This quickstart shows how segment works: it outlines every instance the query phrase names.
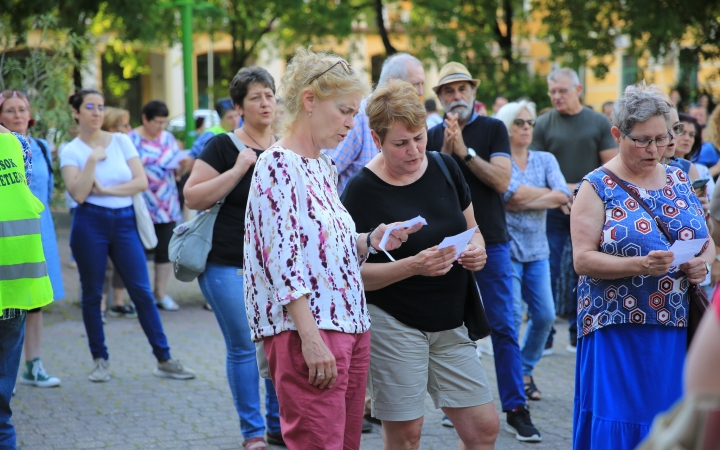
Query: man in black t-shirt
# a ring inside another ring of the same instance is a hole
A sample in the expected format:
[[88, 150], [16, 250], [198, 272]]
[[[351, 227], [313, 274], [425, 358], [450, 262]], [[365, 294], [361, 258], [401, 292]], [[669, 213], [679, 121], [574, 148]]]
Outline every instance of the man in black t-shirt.
[[485, 268], [475, 274], [484, 302], [485, 309], [492, 328], [492, 338], [499, 391], [503, 409], [507, 414], [508, 425], [515, 429], [518, 441], [537, 442], [541, 440], [541, 435], [531, 422], [524, 391], [521, 355], [514, 323], [512, 277], [509, 239], [501, 195], [509, 186], [512, 166], [508, 132], [502, 121], [481, 116], [474, 112], [473, 106], [478, 80], [472, 79], [468, 71], [462, 64], [452, 62], [445, 65], [440, 72], [438, 85], [433, 88], [446, 112], [445, 121], [429, 130], [427, 150], [441, 151], [453, 157], [458, 164], [470, 189], [476, 220], [485, 240], [488, 260]]

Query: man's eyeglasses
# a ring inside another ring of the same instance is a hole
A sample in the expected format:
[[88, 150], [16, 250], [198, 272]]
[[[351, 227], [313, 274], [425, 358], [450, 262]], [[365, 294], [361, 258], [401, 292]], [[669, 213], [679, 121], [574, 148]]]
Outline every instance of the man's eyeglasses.
[[105, 111], [106, 110], [106, 106], [104, 105], [98, 105], [91, 103], [87, 103], [85, 106], [86, 109], [91, 111], [96, 109], [101, 112]]
[[547, 94], [551, 97], [557, 94], [564, 96], [572, 89], [570, 88], [560, 88], [558, 89], [549, 90]]
[[514, 124], [520, 127], [523, 127], [526, 122], [530, 127], [534, 127], [536, 123], [536, 120], [532, 119], [526, 120], [518, 118], [513, 121]]
[[621, 129], [622, 133], [634, 142], [635, 146], [638, 148], [646, 148], [650, 146], [654, 141], [657, 148], [666, 147], [670, 143], [671, 139], [671, 135], [669, 135], [654, 139], [640, 138], [635, 138], [630, 135]]
[[341, 59], [322, 72], [310, 79], [306, 84], [309, 85], [323, 75], [328, 72], [336, 66], [340, 66], [347, 74], [353, 74], [352, 69], [349, 64], [345, 61]]

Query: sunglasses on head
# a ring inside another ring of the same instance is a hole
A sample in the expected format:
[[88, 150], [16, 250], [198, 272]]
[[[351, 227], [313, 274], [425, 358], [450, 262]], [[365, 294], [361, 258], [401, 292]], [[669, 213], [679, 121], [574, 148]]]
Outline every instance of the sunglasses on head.
[[518, 118], [513, 121], [514, 124], [520, 127], [524, 126], [526, 122], [529, 126], [534, 127], [536, 123], [536, 120], [532, 119], [527, 120], [521, 119]]
[[328, 68], [312, 78], [305, 84], [309, 85], [323, 75], [328, 72], [336, 66], [340, 66], [347, 74], [353, 74], [352, 69], [348, 63], [341, 59], [335, 63]]

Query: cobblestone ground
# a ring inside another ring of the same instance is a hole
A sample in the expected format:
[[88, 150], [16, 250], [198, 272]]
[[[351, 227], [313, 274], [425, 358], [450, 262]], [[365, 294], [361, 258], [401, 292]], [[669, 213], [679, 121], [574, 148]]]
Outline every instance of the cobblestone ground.
[[[77, 272], [69, 267], [68, 222], [66, 215], [58, 214], [59, 236], [67, 298], [46, 308], [42, 360], [49, 373], [62, 379], [62, 386], [54, 389], [41, 389], [18, 384], [12, 404], [20, 449], [31, 449], [239, 449], [242, 442], [238, 421], [225, 375], [223, 340], [213, 314], [202, 309], [202, 298], [197, 283], [170, 282], [169, 292], [183, 308], [176, 312], [160, 312], [174, 357], [196, 371], [198, 378], [188, 381], [159, 379], [152, 375], [155, 359], [136, 319], [110, 319], [105, 328], [113, 378], [110, 382], [97, 384], [87, 381], [92, 362], [80, 313]], [[533, 421], [543, 434], [543, 442], [539, 444], [522, 444], [504, 429], [504, 414], [500, 413], [503, 425], [496, 449], [546, 449], [559, 450], [571, 448], [571, 429], [574, 376], [574, 355], [566, 352], [567, 324], [558, 320], [556, 354], [542, 359], [535, 370], [535, 380], [545, 396], [541, 402], [530, 402]], [[420, 448], [426, 450], [455, 449], [459, 441], [454, 429], [440, 426], [442, 412], [434, 409], [429, 396], [426, 401], [427, 409]], [[362, 450], [382, 449], [381, 429], [376, 425], [374, 431], [363, 435]], [[495, 368], [492, 358], [484, 355], [482, 359], [497, 400]]]

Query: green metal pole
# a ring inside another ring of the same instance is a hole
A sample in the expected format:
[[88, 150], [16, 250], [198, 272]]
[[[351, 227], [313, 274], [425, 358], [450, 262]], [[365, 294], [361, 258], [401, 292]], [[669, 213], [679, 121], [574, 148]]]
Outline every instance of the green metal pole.
[[188, 150], [191, 147], [196, 137], [196, 133], [194, 125], [195, 121], [193, 116], [194, 104], [193, 62], [192, 61], [193, 54], [192, 31], [192, 17], [194, 0], [182, 0], [176, 4], [180, 5], [181, 19], [184, 79], [184, 89], [186, 133], [185, 143]]

